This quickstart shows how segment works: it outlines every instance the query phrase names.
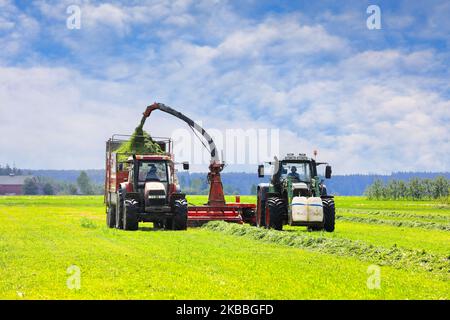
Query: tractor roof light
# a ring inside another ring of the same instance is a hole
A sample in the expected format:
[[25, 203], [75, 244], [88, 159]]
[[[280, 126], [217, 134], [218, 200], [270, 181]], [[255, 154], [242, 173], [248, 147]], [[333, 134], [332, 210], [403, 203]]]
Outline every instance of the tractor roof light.
[[288, 153], [285, 157], [284, 160], [308, 160], [308, 159], [306, 155], [307, 154], [301, 153], [297, 156], [292, 153]]

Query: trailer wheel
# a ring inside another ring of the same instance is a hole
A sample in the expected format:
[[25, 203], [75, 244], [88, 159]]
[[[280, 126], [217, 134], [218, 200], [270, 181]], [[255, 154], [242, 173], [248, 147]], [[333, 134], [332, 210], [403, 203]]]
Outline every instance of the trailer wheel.
[[108, 207], [106, 223], [107, 223], [107, 227], [112, 228], [114, 228], [116, 224], [116, 209], [114, 205], [109, 205]]
[[134, 200], [126, 200], [124, 204], [123, 221], [123, 229], [126, 230], [134, 231], [138, 229], [138, 223], [136, 206], [137, 202]]
[[267, 224], [269, 228], [272, 228], [276, 230], [282, 230], [283, 224], [283, 209], [284, 205], [282, 199], [276, 197], [272, 197], [267, 200], [268, 214], [269, 212], [270, 219]]
[[187, 228], [187, 214], [188, 208], [187, 201], [184, 199], [178, 199], [180, 200], [175, 200], [174, 205], [173, 229], [174, 230], [186, 230]]
[[330, 198], [325, 198], [327, 199], [323, 199], [323, 203], [324, 221], [324, 227], [325, 231], [329, 232], [333, 232], [335, 228], [335, 206], [334, 199]]

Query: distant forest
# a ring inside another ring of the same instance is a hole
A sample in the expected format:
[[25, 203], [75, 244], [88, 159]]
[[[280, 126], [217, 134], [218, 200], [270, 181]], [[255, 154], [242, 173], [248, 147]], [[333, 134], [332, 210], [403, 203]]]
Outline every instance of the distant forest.
[[[426, 179], [433, 179], [440, 176], [450, 179], [450, 172], [440, 172], [436, 173], [426, 172], [399, 172], [388, 175], [379, 175], [373, 174], [365, 175], [361, 174], [343, 175], [335, 175], [329, 180], [324, 181], [330, 194], [338, 195], [362, 195], [368, 186], [373, 184], [377, 180], [387, 183], [392, 180], [397, 180], [408, 181], [413, 178]], [[257, 183], [266, 182], [270, 179], [268, 178], [259, 179], [256, 173], [223, 172], [222, 179], [226, 194], [254, 194]], [[206, 194], [208, 190], [206, 177], [206, 173], [190, 173], [182, 171], [178, 173], [181, 187], [183, 191], [189, 194]], [[36, 176], [46, 177], [70, 183], [75, 183], [80, 174], [81, 170], [21, 170]], [[100, 184], [104, 183], [104, 170], [84, 170], [87, 174], [93, 183]]]

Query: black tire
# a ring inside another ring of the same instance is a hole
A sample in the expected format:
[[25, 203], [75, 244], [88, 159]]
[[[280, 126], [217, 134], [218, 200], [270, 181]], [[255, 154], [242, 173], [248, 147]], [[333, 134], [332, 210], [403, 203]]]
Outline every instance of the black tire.
[[263, 197], [264, 189], [262, 188], [258, 188], [257, 202], [256, 219], [255, 223], [257, 227], [265, 227], [265, 223], [266, 219], [265, 214], [266, 209], [265, 205], [265, 201]]
[[269, 224], [269, 228], [272, 228], [276, 230], [282, 230], [283, 224], [283, 219], [284, 203], [282, 199], [276, 197], [272, 197], [267, 200], [267, 205], [270, 217]]
[[167, 230], [173, 230], [173, 218], [167, 218], [164, 223], [164, 229]]
[[115, 206], [111, 205], [108, 206], [108, 207], [106, 223], [108, 228], [114, 228], [116, 225], [116, 210]]
[[186, 200], [184, 199], [178, 199], [180, 200], [175, 200], [173, 209], [174, 211], [174, 216], [172, 222], [173, 226], [172, 230], [186, 230], [187, 228], [187, 222], [188, 218], [187, 216], [188, 208], [188, 204]]
[[154, 228], [159, 229], [163, 229], [164, 227], [164, 223], [161, 221], [155, 221], [154, 224], [153, 222]]
[[256, 222], [256, 226], [259, 227], [265, 227], [265, 207], [263, 206], [261, 206], [262, 210], [258, 211], [257, 210]]
[[335, 228], [335, 206], [334, 199], [330, 198], [327, 198], [322, 200], [323, 204], [324, 220], [324, 227], [325, 231], [329, 232], [333, 232]]
[[133, 231], [138, 230], [137, 208], [136, 207], [137, 203], [136, 201], [132, 199], [133, 200], [126, 200], [124, 204], [123, 221], [123, 229], [126, 230]]
[[116, 207], [116, 212], [115, 227], [118, 229], [123, 229], [123, 218], [124, 206], [123, 191], [119, 189], [117, 199], [118, 203]]
[[254, 209], [244, 208], [242, 211], [242, 215], [244, 223], [245, 222], [249, 222], [251, 226], [256, 226], [256, 214]]

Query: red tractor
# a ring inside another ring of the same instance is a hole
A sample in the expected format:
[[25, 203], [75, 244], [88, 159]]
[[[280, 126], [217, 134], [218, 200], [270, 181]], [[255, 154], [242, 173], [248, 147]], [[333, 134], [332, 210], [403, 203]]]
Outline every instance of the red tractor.
[[[172, 152], [172, 141], [166, 137], [155, 141], [165, 153], [161, 154], [122, 154], [115, 152], [125, 141], [123, 135], [114, 135], [106, 144], [105, 202], [107, 207], [107, 227], [128, 230], [138, 230], [138, 222], [153, 222], [156, 227], [172, 230], [185, 230], [187, 226], [187, 202], [185, 198], [185, 194], [181, 193], [175, 169], [175, 164]], [[183, 169], [189, 169], [189, 163], [183, 163]]]

